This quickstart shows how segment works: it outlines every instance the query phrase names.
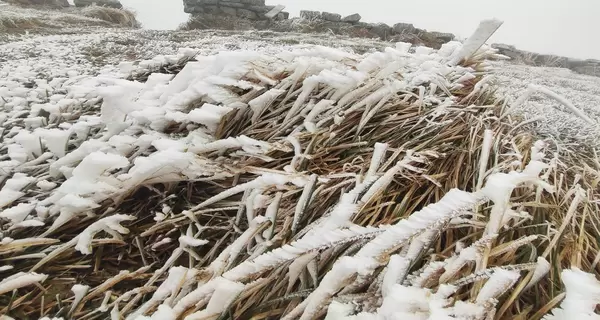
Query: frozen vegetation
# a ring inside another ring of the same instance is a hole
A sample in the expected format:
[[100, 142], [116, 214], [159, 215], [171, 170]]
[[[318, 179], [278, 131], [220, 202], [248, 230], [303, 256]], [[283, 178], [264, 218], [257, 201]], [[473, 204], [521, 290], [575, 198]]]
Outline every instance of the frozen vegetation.
[[0, 313], [4, 319], [447, 319], [598, 319], [594, 309], [600, 300], [598, 226], [600, 166], [595, 152], [598, 112], [598, 79], [559, 69], [511, 66], [483, 42], [501, 23], [487, 20], [466, 43], [450, 42], [438, 50], [408, 44], [253, 32], [233, 34], [213, 32], [167, 33], [110, 29], [58, 35], [5, 35], [0, 46]]

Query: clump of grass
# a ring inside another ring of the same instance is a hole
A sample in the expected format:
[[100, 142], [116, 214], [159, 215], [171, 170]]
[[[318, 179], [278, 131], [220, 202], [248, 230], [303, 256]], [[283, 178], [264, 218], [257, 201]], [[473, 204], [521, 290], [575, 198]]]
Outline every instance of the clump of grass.
[[113, 24], [125, 27], [131, 27], [136, 28], [140, 27], [140, 23], [136, 19], [135, 13], [125, 9], [120, 9], [98, 6], [89, 6], [81, 9], [81, 14], [87, 17], [93, 18], [101, 20], [106, 21]]
[[39, 28], [45, 25], [38, 19], [34, 17], [28, 16], [24, 16], [7, 11], [5, 12], [0, 12], [0, 31], [18, 31]]
[[[560, 271], [574, 266], [597, 274], [600, 251], [596, 239], [598, 227], [598, 159], [592, 150], [572, 152], [551, 141], [539, 142], [509, 110], [493, 86], [485, 85], [487, 50], [460, 60], [460, 67], [414, 86], [401, 82], [421, 74], [415, 59], [392, 70], [387, 67], [412, 55], [397, 48], [363, 57], [320, 47], [300, 54], [302, 63], [289, 62], [290, 56], [253, 58], [241, 64], [229, 63], [223, 72], [240, 78], [211, 77], [219, 84], [208, 87], [209, 74], [202, 73], [202, 81], [183, 85], [208, 92], [186, 105], [186, 113], [207, 107], [223, 113], [207, 126], [211, 136], [186, 147], [186, 161], [199, 164], [181, 170], [166, 164], [132, 184], [112, 188], [107, 184], [128, 181], [126, 168], [111, 168], [99, 176], [109, 194], [94, 194], [98, 206], [56, 227], [6, 231], [13, 240], [0, 243], [0, 257], [11, 263], [10, 275], [28, 272], [35, 277], [30, 286], [0, 296], [1, 314], [68, 316], [80, 319], [99, 319], [172, 311], [177, 318], [266, 319], [322, 318], [328, 313], [347, 316], [361, 312], [372, 314], [405, 304], [408, 312], [426, 316], [436, 311], [474, 311], [470, 319], [540, 318], [561, 300]], [[171, 121], [159, 130], [149, 126], [129, 131], [133, 136], [159, 134], [163, 143], [200, 133], [195, 127]], [[355, 88], [326, 82], [343, 77], [341, 69], [354, 76], [359, 69], [367, 75]], [[21, 169], [33, 177], [49, 179], [48, 170], [59, 161], [26, 166]], [[153, 72], [178, 73], [190, 58], [158, 66]], [[125, 150], [130, 159], [156, 156], [154, 148]], [[97, 142], [110, 140], [100, 127], [86, 133]], [[55, 193], [23, 190], [22, 194], [39, 201]], [[233, 100], [241, 107], [217, 106], [219, 99]], [[72, 295], [67, 289], [76, 284], [89, 286]], [[135, 73], [130, 79], [147, 81], [148, 73]], [[81, 141], [67, 139], [65, 144], [75, 151]], [[81, 114], [97, 114], [98, 105], [82, 110]], [[100, 165], [117, 156], [107, 154]], [[115, 216], [122, 225], [107, 222]], [[43, 283], [37, 273], [49, 275]], [[89, 233], [88, 242], [78, 243]], [[428, 71], [435, 61], [427, 61]]]

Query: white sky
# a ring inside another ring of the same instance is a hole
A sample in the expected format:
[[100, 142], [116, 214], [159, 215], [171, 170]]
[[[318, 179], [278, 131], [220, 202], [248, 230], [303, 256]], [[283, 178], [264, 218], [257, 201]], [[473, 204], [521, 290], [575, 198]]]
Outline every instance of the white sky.
[[[504, 24], [491, 41], [516, 45], [518, 48], [543, 53], [551, 53], [578, 58], [591, 58], [600, 59], [600, 37], [596, 34], [600, 29], [600, 0], [419, 0], [413, 1], [397, 0], [267, 0], [267, 5], [283, 4], [293, 16], [297, 16], [301, 9], [335, 12], [343, 15], [355, 13], [361, 13], [364, 22], [384, 22], [392, 25], [397, 22], [405, 22], [412, 23], [417, 27], [432, 31], [451, 32], [459, 36], [466, 37], [474, 30], [480, 20], [493, 17], [503, 20]], [[173, 29], [186, 20], [188, 15], [183, 12], [183, 0], [121, 0], [124, 5], [135, 10], [145, 27], [151, 29]]]

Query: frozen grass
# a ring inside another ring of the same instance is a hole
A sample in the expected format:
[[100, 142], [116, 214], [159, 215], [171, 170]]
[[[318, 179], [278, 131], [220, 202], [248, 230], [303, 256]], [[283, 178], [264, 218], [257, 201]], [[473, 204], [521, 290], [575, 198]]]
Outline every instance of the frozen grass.
[[[577, 152], [550, 139], [542, 142], [522, 124], [523, 118], [505, 114], [511, 107], [490, 78], [487, 47], [468, 59], [453, 59], [460, 45], [452, 42], [438, 52], [403, 44], [377, 52], [362, 54], [316, 46], [266, 48], [263, 42], [236, 44], [254, 51], [215, 54], [235, 40], [213, 36], [202, 41], [217, 47], [190, 49], [137, 64], [123, 63], [120, 74], [110, 67], [97, 77], [81, 74], [89, 66], [76, 64], [47, 69], [11, 62], [2, 68], [1, 135], [2, 196], [1, 289], [11, 291], [0, 296], [1, 313], [24, 319], [42, 315], [81, 319], [132, 318], [154, 314], [154, 319], [250, 319], [311, 318], [368, 319], [379, 317], [462, 319], [541, 318], [553, 308], [553, 315], [590, 316], [598, 299], [597, 283], [571, 266], [597, 275], [600, 252], [596, 239], [598, 226], [598, 160], [592, 149], [582, 144]], [[76, 50], [52, 53], [78, 57]], [[564, 302], [561, 272], [568, 296]], [[446, 64], [452, 60], [461, 62], [455, 68]]]
[[36, 32], [48, 33], [52, 30], [57, 30], [54, 32], [68, 31], [60, 29], [100, 26], [107, 27], [113, 26], [126, 27], [138, 27], [139, 24], [135, 18], [135, 14], [127, 10], [98, 7], [58, 9], [45, 9], [25, 8], [8, 5], [4, 5], [0, 11], [0, 33], [9, 32], [15, 33]]
[[81, 14], [85, 16], [109, 22], [109, 23], [125, 27], [132, 27], [136, 28], [141, 26], [137, 20], [134, 13], [128, 10], [124, 9], [120, 9], [105, 7], [95, 6], [85, 7], [86, 8], [81, 9]]

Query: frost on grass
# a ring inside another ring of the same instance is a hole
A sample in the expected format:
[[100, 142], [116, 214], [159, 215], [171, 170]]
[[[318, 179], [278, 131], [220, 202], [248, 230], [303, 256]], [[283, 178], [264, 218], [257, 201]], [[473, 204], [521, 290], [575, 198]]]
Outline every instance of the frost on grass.
[[[72, 291], [60, 294], [73, 318], [97, 315], [119, 319], [200, 319], [226, 317], [241, 319], [263, 314], [282, 319], [381, 319], [386, 318], [483, 319], [513, 315], [516, 310], [527, 310], [533, 285], [555, 280], [549, 266], [596, 256], [592, 253], [551, 263], [547, 252], [565, 245], [563, 233], [582, 235], [581, 229], [553, 226], [584, 218], [576, 215], [580, 206], [591, 206], [580, 186], [593, 190], [588, 175], [566, 171], [564, 167], [594, 169], [592, 164], [563, 166], [551, 143], [533, 140], [493, 96], [496, 89], [487, 59], [496, 54], [482, 43], [500, 23], [488, 20], [468, 43], [451, 42], [438, 50], [401, 43], [382, 51], [361, 54], [320, 46], [305, 46], [288, 50], [278, 48], [199, 55], [197, 50], [187, 49], [134, 64], [126, 62], [93, 75], [80, 68], [60, 72], [39, 66], [3, 66], [1, 98], [0, 188], [0, 258], [10, 262], [2, 265], [4, 297], [15, 289], [65, 282]], [[12, 308], [22, 311], [55, 299], [36, 292], [33, 303], [18, 298]], [[561, 309], [592, 313], [593, 287], [586, 303], [576, 306], [567, 299]], [[536, 263], [516, 263], [521, 256], [534, 257], [541, 254]], [[574, 196], [567, 220], [559, 215]], [[50, 305], [44, 314], [63, 312]], [[41, 72], [56, 74], [38, 80]], [[553, 297], [542, 296], [541, 303], [549, 303]], [[572, 291], [566, 271], [567, 295]], [[542, 250], [520, 251], [532, 245]]]

